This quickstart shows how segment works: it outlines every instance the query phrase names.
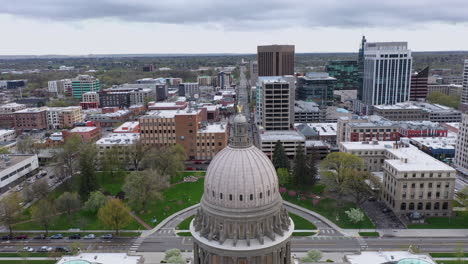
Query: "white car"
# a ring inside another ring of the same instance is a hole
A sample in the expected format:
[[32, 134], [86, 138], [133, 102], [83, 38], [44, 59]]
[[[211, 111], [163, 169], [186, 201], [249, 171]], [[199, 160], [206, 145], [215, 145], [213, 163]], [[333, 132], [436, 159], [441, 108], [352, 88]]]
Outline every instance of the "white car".
[[97, 237], [93, 234], [89, 234], [85, 236], [84, 235], [83, 239], [94, 239]]
[[27, 252], [34, 252], [34, 248], [30, 247], [24, 247], [23, 250]]
[[52, 247], [44, 246], [40, 247], [37, 251], [38, 252], [50, 252], [54, 249]]

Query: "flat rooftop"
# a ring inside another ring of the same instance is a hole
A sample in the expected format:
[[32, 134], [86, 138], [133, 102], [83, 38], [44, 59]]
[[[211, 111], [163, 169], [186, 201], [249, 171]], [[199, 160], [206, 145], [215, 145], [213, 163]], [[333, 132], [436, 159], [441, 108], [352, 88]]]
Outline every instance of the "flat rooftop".
[[148, 112], [147, 115], [142, 116], [143, 118], [148, 117], [170, 118], [174, 118], [177, 115], [196, 115], [201, 110], [189, 110], [187, 107], [186, 109], [170, 110], [156, 110]]
[[75, 133], [84, 133], [92, 131], [96, 129], [97, 127], [92, 126], [94, 127], [82, 126], [84, 127], [76, 127], [70, 130], [70, 132]]
[[428, 147], [432, 149], [455, 149], [456, 141], [457, 143], [457, 138], [455, 137], [414, 137], [409, 140], [412, 142]]
[[132, 144], [139, 139], [139, 133], [111, 133], [107, 135], [107, 136], [100, 139], [96, 142], [96, 145], [128, 145]]
[[39, 108], [28, 108], [20, 110], [19, 110], [13, 113], [37, 113], [48, 110], [48, 107], [41, 107]]
[[224, 123], [216, 123], [214, 124], [209, 124], [207, 125], [203, 128], [199, 130], [198, 129], [198, 133], [225, 133], [227, 130], [227, 125]]
[[261, 141], [273, 141], [275, 142], [279, 140], [282, 141], [305, 141], [305, 137], [303, 135], [296, 131], [264, 131], [264, 132], [260, 134]]
[[36, 156], [37, 155], [17, 154], [4, 154], [0, 155], [0, 173], [4, 170], [5, 170], [11, 167], [15, 166], [19, 163], [32, 158]]
[[[414, 254], [407, 251], [363, 251], [359, 254], [347, 255], [345, 257], [348, 262], [352, 264], [376, 264], [393, 263], [398, 264], [401, 260], [400, 264], [435, 264], [431, 257], [425, 254]], [[401, 261], [403, 260], [407, 260], [407, 262]]]
[[136, 264], [140, 263], [141, 256], [129, 256], [125, 253], [82, 253], [77, 256], [65, 256], [56, 263], [59, 264], [77, 264], [90, 263], [109, 264]]
[[115, 131], [112, 132], [118, 132], [122, 133], [130, 131], [134, 131], [139, 125], [139, 122], [137, 121], [129, 121], [124, 123], [120, 126], [113, 130]]
[[[337, 123], [306, 123], [306, 125], [315, 130], [321, 136], [336, 136], [337, 132]], [[300, 124], [296, 123], [295, 125], [295, 127]]]

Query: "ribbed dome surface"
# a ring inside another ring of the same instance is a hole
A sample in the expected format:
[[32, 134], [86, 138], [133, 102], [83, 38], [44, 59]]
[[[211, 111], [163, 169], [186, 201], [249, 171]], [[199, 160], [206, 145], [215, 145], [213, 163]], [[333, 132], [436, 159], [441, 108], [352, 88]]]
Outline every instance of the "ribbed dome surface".
[[279, 198], [277, 175], [274, 166], [266, 155], [260, 150], [253, 146], [245, 148], [235, 148], [228, 146], [216, 155], [208, 167], [205, 182], [203, 199], [210, 204], [221, 207], [242, 209], [253, 208], [267, 205], [275, 201]]

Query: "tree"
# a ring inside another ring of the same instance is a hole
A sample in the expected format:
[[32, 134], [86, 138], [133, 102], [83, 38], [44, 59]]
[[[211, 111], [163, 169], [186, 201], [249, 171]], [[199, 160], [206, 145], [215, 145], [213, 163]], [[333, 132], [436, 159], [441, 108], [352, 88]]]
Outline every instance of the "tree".
[[35, 196], [35, 198], [40, 199], [38, 200], [45, 198], [49, 193], [49, 186], [46, 180], [38, 180], [40, 181], [36, 181], [31, 187], [33, 192]]
[[127, 158], [128, 156], [129, 161], [133, 166], [136, 171], [138, 171], [143, 160], [149, 148], [140, 140], [136, 140], [128, 149], [128, 153]]
[[143, 161], [143, 168], [148, 169], [157, 170], [162, 175], [166, 175], [172, 179], [178, 175], [184, 168], [184, 162], [186, 159], [185, 151], [181, 145], [176, 145], [168, 147], [159, 149], [154, 149], [148, 153], [145, 157]]
[[287, 157], [283, 146], [281, 142], [278, 140], [275, 145], [272, 158], [273, 165], [275, 166], [275, 169], [281, 168], [285, 168], [289, 170], [290, 167], [288, 157]]
[[125, 163], [122, 156], [119, 152], [120, 152], [120, 150], [118, 146], [114, 146], [109, 149], [106, 149], [100, 159], [100, 162], [102, 170], [110, 173], [112, 179], [114, 179], [116, 173], [125, 169]]
[[280, 186], [287, 186], [289, 184], [290, 178], [289, 171], [285, 168], [278, 168], [277, 171], [278, 181]]
[[308, 251], [306, 256], [302, 258], [301, 257], [301, 262], [306, 263], [319, 262], [322, 257], [322, 253], [318, 250], [314, 249]]
[[28, 135], [23, 135], [18, 138], [16, 144], [16, 149], [19, 153], [24, 154], [38, 154], [40, 149], [34, 146], [35, 143], [33, 137], [32, 137]]
[[113, 229], [118, 234], [120, 229], [130, 224], [133, 219], [129, 214], [130, 210], [120, 199], [114, 198], [110, 198], [104, 206], [99, 209], [98, 214], [98, 218], [104, 225]]
[[352, 208], [349, 210], [345, 211], [346, 214], [351, 222], [355, 224], [358, 224], [364, 221], [364, 214], [360, 209], [356, 208]]
[[97, 190], [99, 185], [97, 179], [95, 171], [96, 164], [95, 162], [97, 155], [97, 151], [95, 145], [85, 145], [81, 150], [79, 160], [80, 175], [79, 188], [79, 192], [82, 199], [85, 200], [88, 198], [90, 192]]
[[93, 191], [95, 192], [91, 192], [87, 201], [85, 202], [84, 207], [85, 210], [91, 212], [97, 212], [101, 207], [105, 205], [108, 200], [108, 196], [107, 198], [102, 192], [98, 191]]
[[305, 180], [305, 184], [310, 187], [314, 186], [318, 179], [318, 172], [317, 165], [319, 158], [318, 154], [314, 152], [313, 153], [308, 155], [306, 159], [307, 168], [307, 172]]
[[361, 158], [355, 155], [349, 153], [339, 152], [330, 153], [321, 163], [321, 173], [324, 177], [324, 181], [329, 189], [337, 194], [339, 199], [348, 192], [347, 185], [347, 179], [356, 171], [363, 168], [364, 164]]
[[23, 208], [20, 204], [21, 200], [17, 193], [10, 193], [0, 201], [0, 223], [8, 228], [10, 236], [14, 235], [13, 234], [13, 224], [19, 221]]
[[370, 197], [376, 194], [373, 189], [381, 190], [380, 186], [381, 184], [379, 179], [375, 176], [368, 172], [364, 171], [360, 171], [352, 170], [348, 175], [345, 181], [345, 185], [346, 193], [351, 196], [356, 204], [360, 206]]
[[47, 237], [49, 228], [55, 219], [55, 214], [56, 212], [53, 203], [47, 200], [40, 200], [33, 209], [32, 212], [32, 219], [38, 223], [38, 224], [44, 228], [45, 232], [45, 237], [46, 235]]
[[136, 171], [132, 173], [126, 178], [125, 183], [123, 188], [129, 200], [129, 202], [137, 206], [142, 205], [142, 210], [146, 212], [148, 201], [159, 199], [163, 196], [160, 191], [168, 187], [169, 184], [168, 177], [159, 173], [157, 170], [147, 170], [143, 171]]
[[[58, 181], [61, 183], [66, 182], [66, 180], [74, 176], [76, 172], [77, 164], [76, 160], [80, 150], [81, 142], [81, 138], [77, 135], [73, 135], [67, 139], [62, 149], [55, 154], [54, 159], [54, 165]], [[70, 183], [65, 186], [70, 190]]]
[[0, 147], [0, 154], [10, 154], [10, 151], [6, 148], [4, 147]]
[[460, 102], [460, 97], [458, 96], [450, 96], [437, 91], [433, 92], [432, 92], [427, 96], [427, 100], [432, 103], [439, 104], [455, 108], [458, 108], [458, 106]]
[[81, 202], [80, 204], [80, 199], [78, 194], [76, 193], [65, 192], [61, 195], [60, 195], [56, 201], [57, 208], [62, 212], [66, 213], [68, 217], [70, 217], [73, 211], [77, 209], [79, 209]]
[[308, 170], [304, 148], [300, 145], [298, 145], [296, 150], [296, 154], [294, 159], [293, 174], [293, 181], [296, 187], [302, 186], [306, 183], [307, 173], [308, 175]]
[[165, 256], [164, 261], [167, 263], [178, 263], [182, 264], [187, 262], [183, 259], [183, 258], [179, 249], [170, 249], [165, 251]]
[[468, 207], [468, 186], [466, 187], [460, 191], [459, 190], [458, 196], [462, 205], [464, 206], [462, 207]]

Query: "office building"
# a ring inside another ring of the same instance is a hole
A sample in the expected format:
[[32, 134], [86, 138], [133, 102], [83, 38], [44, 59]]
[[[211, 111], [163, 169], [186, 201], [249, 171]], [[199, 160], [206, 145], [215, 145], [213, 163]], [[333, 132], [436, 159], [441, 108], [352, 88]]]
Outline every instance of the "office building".
[[147, 114], [139, 118], [140, 128], [140, 135], [141, 141], [145, 144], [158, 147], [167, 146], [178, 144], [184, 147], [188, 159], [193, 160], [210, 160], [221, 150], [226, 147], [229, 136], [228, 128], [225, 123], [208, 123], [206, 117], [207, 113], [205, 108], [197, 109], [189, 109], [168, 110], [152, 111]]
[[338, 119], [337, 128], [337, 143], [344, 142], [361, 142], [377, 140], [382, 141], [394, 141], [399, 140], [400, 136], [399, 132], [400, 128], [397, 122], [393, 122], [379, 116], [363, 116], [341, 117]]
[[426, 67], [426, 68], [418, 72], [411, 75], [410, 101], [414, 101], [423, 100], [427, 98], [428, 92], [428, 83], [429, 71], [429, 67]]
[[382, 179], [382, 194], [381, 198], [385, 203], [397, 216], [402, 218], [407, 217], [412, 213], [416, 212], [426, 217], [436, 216], [437, 217], [443, 217], [452, 216], [452, 208], [456, 174], [455, 169], [421, 151], [415, 147], [408, 143], [402, 142], [390, 143], [392, 142], [342, 142], [340, 145], [340, 151], [350, 153], [358, 156], [362, 158], [367, 170], [373, 172], [380, 172]]
[[362, 37], [358, 53], [358, 83], [357, 98], [360, 102], [361, 101], [363, 100], [364, 72], [364, 54], [365, 46], [367, 41], [364, 35]]
[[250, 79], [250, 83], [251, 85], [255, 85], [257, 83], [259, 71], [258, 73], [258, 62], [253, 60], [249, 62]]
[[432, 85], [428, 85], [428, 95], [429, 95], [433, 92], [439, 92], [446, 95], [454, 97], [461, 97], [462, 92], [463, 88], [463, 85], [451, 84], [434, 84]]
[[140, 134], [138, 133], [111, 133], [101, 138], [95, 142], [96, 147], [98, 152], [98, 159], [100, 160], [105, 154], [107, 150], [117, 148], [118, 157], [119, 161], [123, 163], [128, 168], [132, 168], [133, 164], [131, 157], [131, 150], [132, 152], [131, 146], [139, 140]]
[[464, 63], [463, 78], [463, 88], [461, 96], [461, 100], [460, 109], [461, 111], [466, 112], [468, 111], [468, 59], [465, 59]]
[[143, 72], [153, 72], [154, 70], [155, 69], [153, 64], [146, 64], [148, 65], [144, 65], [142, 68]]
[[259, 80], [257, 84], [256, 117], [256, 122], [266, 130], [289, 130], [294, 122], [294, 97], [295, 91], [294, 76], [274, 77], [259, 77]]
[[82, 110], [80, 106], [70, 106], [68, 107], [49, 107], [47, 110], [47, 119], [48, 129], [57, 129], [70, 128], [74, 127], [74, 124], [79, 123], [84, 121]]
[[9, 103], [7, 104], [1, 104], [0, 107], [0, 113], [13, 113], [13, 112], [21, 110], [26, 109], [26, 105], [22, 104], [14, 103]]
[[70, 89], [71, 86], [72, 88], [72, 80], [70, 79], [61, 79], [63, 80], [58, 80], [48, 81], [48, 92], [56, 96], [60, 94], [62, 94], [69, 93]]
[[201, 86], [213, 86], [213, 77], [211, 76], [198, 76], [197, 79], [198, 85]]
[[47, 116], [47, 112], [48, 108], [46, 107], [39, 108], [29, 108], [17, 111], [13, 113], [15, 120], [14, 126], [17, 131], [22, 131], [39, 130], [48, 128]]
[[268, 157], [272, 158], [275, 146], [278, 141], [282, 142], [283, 147], [288, 158], [293, 159], [296, 155], [298, 146], [302, 146], [304, 150], [304, 146], [306, 138], [302, 134], [298, 132], [293, 130], [287, 131], [264, 131], [260, 133], [260, 141], [261, 149]]
[[458, 134], [458, 138], [455, 151], [455, 158], [454, 163], [458, 170], [464, 175], [468, 175], [468, 114], [463, 114], [462, 121], [459, 125]]
[[433, 157], [446, 162], [449, 162], [449, 159], [454, 158], [455, 154], [455, 149], [457, 141], [457, 137], [414, 137], [410, 138], [411, 145], [412, 144], [422, 151], [432, 156]]
[[80, 106], [81, 106], [83, 110], [90, 109], [100, 108], [99, 99], [99, 93], [95, 92], [86, 92], [88, 93], [84, 93], [82, 97], [82, 101], [80, 102]]
[[69, 130], [62, 130], [62, 135], [65, 142], [67, 140], [74, 135], [76, 135], [80, 138], [82, 142], [87, 143], [95, 142], [97, 140], [101, 137], [101, 130], [99, 127], [89, 126], [79, 126]]
[[258, 46], [257, 49], [258, 73], [258, 77], [267, 76], [275, 76], [294, 75], [294, 67], [295, 45], [269, 45], [267, 46]]
[[7, 129], [0, 129], [0, 142], [7, 142], [12, 141], [16, 138], [16, 134], [15, 130]]
[[320, 105], [331, 105], [333, 102], [333, 93], [337, 80], [336, 78], [330, 77], [328, 73], [316, 72], [306, 73], [306, 76], [301, 76], [297, 78], [296, 97], [297, 100], [312, 101], [317, 103]]
[[320, 109], [317, 103], [305, 101], [297, 100], [294, 104], [294, 122], [297, 123], [305, 123], [320, 122], [325, 119], [326, 112], [322, 109]]
[[5, 154], [0, 156], [0, 194], [19, 183], [27, 177], [32, 176], [33, 172], [39, 167], [38, 159], [37, 155], [21, 155]]
[[101, 90], [101, 86], [99, 80], [99, 79], [89, 75], [78, 75], [76, 78], [72, 79], [72, 94], [73, 98], [81, 100], [84, 93], [89, 92], [97, 92]]
[[188, 98], [192, 98], [196, 95], [199, 95], [200, 91], [199, 92], [199, 87], [198, 83], [180, 83], [178, 93], [179, 91], [179, 96], [183, 96]]
[[330, 77], [332, 77], [336, 79], [334, 90], [357, 90], [359, 82], [359, 68], [358, 61], [351, 60], [345, 61], [339, 60], [341, 61], [330, 61], [327, 65], [326, 70]]
[[358, 99], [354, 105], [355, 111], [362, 114], [368, 114], [372, 112], [372, 106], [377, 105], [390, 105], [410, 100], [411, 75], [412, 69], [412, 57], [411, 52], [407, 47], [407, 42], [382, 42], [372, 43], [366, 42], [364, 49], [364, 61], [363, 84], [362, 97], [358, 91]]
[[381, 116], [390, 120], [398, 121], [402, 121], [425, 120], [435, 122], [461, 122], [461, 112], [453, 108], [437, 104], [433, 104], [424, 102], [417, 102], [409, 101], [411, 102], [399, 103], [392, 105], [378, 105], [373, 107], [374, 114]]

